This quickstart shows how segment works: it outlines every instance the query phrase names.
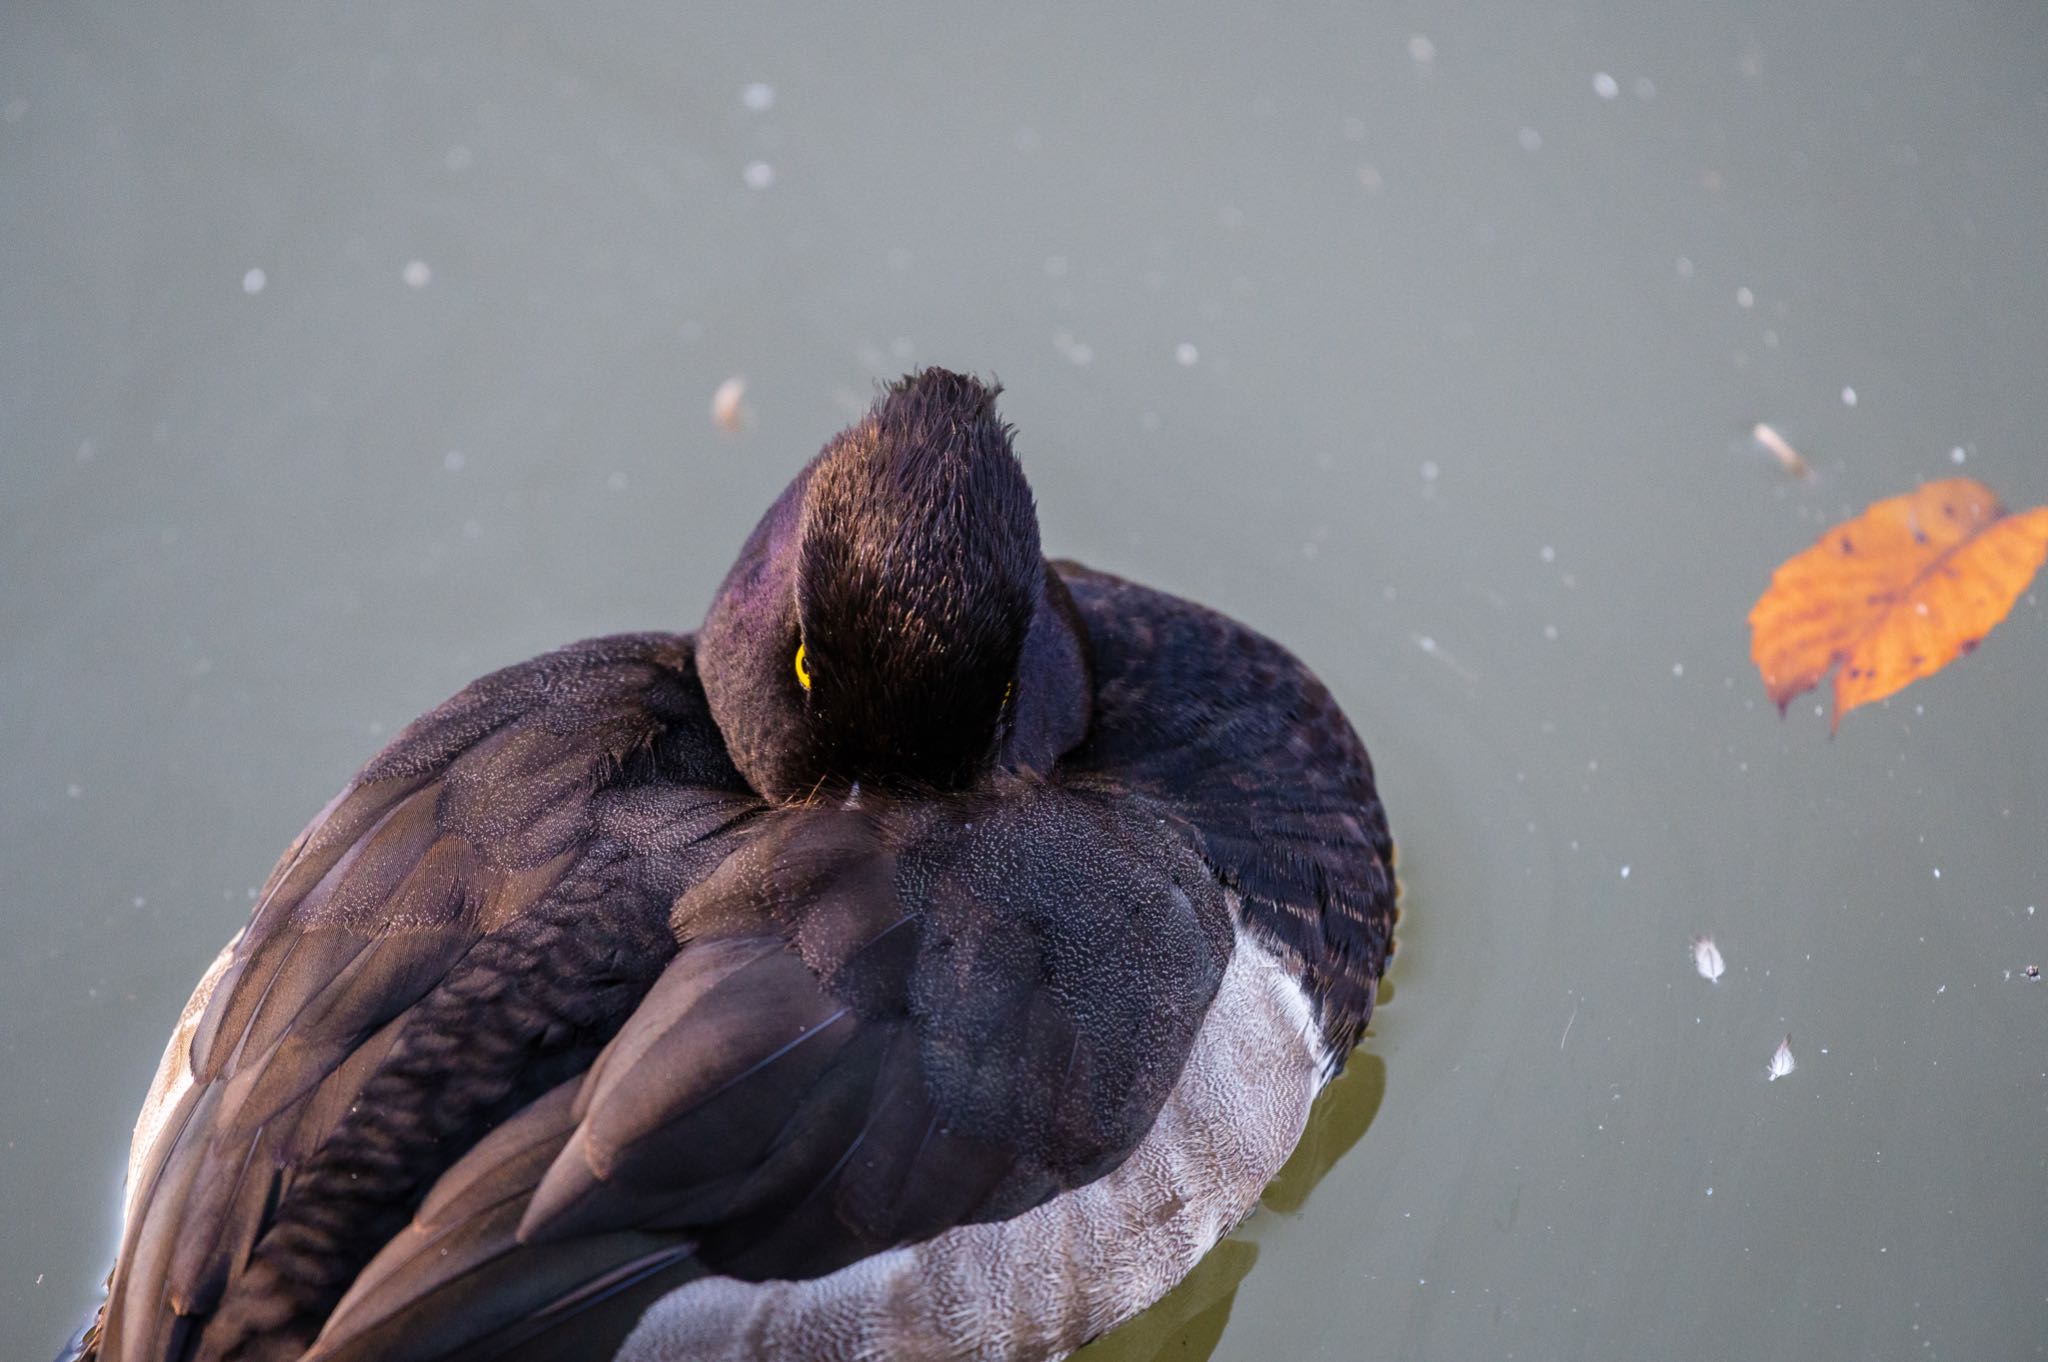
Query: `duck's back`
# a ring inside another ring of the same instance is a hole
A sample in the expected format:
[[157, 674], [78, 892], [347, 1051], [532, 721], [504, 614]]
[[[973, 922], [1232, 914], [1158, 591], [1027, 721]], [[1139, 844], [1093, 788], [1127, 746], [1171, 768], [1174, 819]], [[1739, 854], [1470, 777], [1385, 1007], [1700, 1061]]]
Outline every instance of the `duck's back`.
[[1094, 711], [1086, 740], [1054, 769], [947, 799], [859, 798], [768, 809], [727, 761], [683, 636], [595, 640], [487, 678], [412, 727], [326, 811], [283, 861], [167, 1066], [156, 1130], [139, 1133], [126, 1232], [100, 1347], [104, 1359], [420, 1357], [602, 1354], [655, 1301], [622, 1356], [859, 1356], [890, 1341], [940, 1355], [1054, 1355], [1148, 1303], [1245, 1211], [1299, 1134], [1308, 1099], [1358, 1035], [1388, 948], [1393, 908], [1385, 824], [1363, 750], [1324, 689], [1282, 648], [1208, 610], [1078, 568], [1061, 569], [1094, 659]]

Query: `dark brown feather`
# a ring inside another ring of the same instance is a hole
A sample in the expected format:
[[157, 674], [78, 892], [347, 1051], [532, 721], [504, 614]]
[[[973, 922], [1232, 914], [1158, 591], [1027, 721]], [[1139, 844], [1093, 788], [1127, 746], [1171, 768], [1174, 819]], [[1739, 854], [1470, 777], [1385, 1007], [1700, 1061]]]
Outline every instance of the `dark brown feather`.
[[809, 1275], [971, 1219], [1008, 1217], [1115, 1164], [1144, 1133], [1175, 1078], [1230, 953], [1229, 923], [1213, 880], [1135, 801], [1119, 804], [1055, 785], [1025, 786], [958, 800], [782, 811], [757, 824], [745, 847], [677, 906], [676, 929], [689, 943], [597, 1066], [577, 1102], [584, 1120], [536, 1195], [521, 1232], [530, 1243], [624, 1227], [660, 1227], [696, 1237], [707, 1264], [745, 1275]]
[[1393, 923], [1391, 848], [1365, 752], [1323, 687], [1286, 650], [1211, 612], [1081, 568], [1061, 569], [1095, 677], [1087, 740], [1045, 776], [999, 774], [976, 790], [765, 809], [732, 770], [696, 679], [687, 638], [598, 639], [484, 679], [409, 729], [322, 815], [280, 863], [194, 1038], [194, 1085], [148, 1158], [102, 1335], [106, 1359], [295, 1358], [312, 1342], [318, 1362], [604, 1355], [653, 1295], [708, 1270], [753, 1278], [812, 1275], [963, 1223], [1008, 1217], [1116, 1167], [1148, 1129], [1179, 1071], [1233, 945], [1224, 889], [1236, 891], [1242, 922], [1297, 964], [1339, 1059], [1367, 1018]]
[[962, 799], [771, 811], [753, 822], [736, 853], [677, 904], [671, 925], [684, 946], [580, 1084], [566, 1083], [497, 1128], [448, 1171], [411, 1221], [360, 1275], [318, 1341], [316, 1360], [527, 1356], [554, 1326], [602, 1355], [652, 1289], [708, 1270], [750, 1277], [808, 1276], [971, 1220], [1008, 1217], [1119, 1162], [1147, 1128], [1175, 1079], [1232, 948], [1228, 918], [1216, 883], [1143, 800], [1107, 801], [1089, 790], [1022, 784]]
[[1244, 921], [1300, 968], [1317, 1004], [1333, 1064], [1341, 1062], [1366, 1024], [1391, 945], [1396, 910], [1390, 833], [1365, 748], [1322, 682], [1281, 645], [1209, 609], [1075, 564], [1055, 563], [1086, 625], [1095, 673], [1094, 717], [1088, 740], [1071, 757], [1071, 765], [1154, 799], [1172, 812], [1221, 881], [1241, 894]]
[[191, 1052], [194, 1084], [151, 1155], [109, 1300], [106, 1358], [293, 1357], [383, 1241], [398, 1231], [439, 1174], [492, 1126], [589, 1064], [676, 948], [665, 919], [675, 896], [719, 862], [718, 836], [759, 806], [724, 757], [695, 678], [688, 638], [652, 635], [593, 640], [485, 678], [410, 727], [326, 810], [281, 863], [200, 1023]]

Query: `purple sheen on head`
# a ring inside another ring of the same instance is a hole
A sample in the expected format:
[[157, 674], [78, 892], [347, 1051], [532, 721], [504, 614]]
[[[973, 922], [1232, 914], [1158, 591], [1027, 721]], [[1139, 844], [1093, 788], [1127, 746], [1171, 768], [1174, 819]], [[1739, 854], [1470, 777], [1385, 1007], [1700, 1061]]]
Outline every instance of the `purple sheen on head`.
[[[909, 376], [888, 388], [869, 414], [834, 438], [781, 496], [747, 542], [707, 617], [698, 653], [709, 700], [737, 767], [770, 798], [800, 797], [819, 785], [856, 782], [944, 788], [970, 783], [1015, 745], [1017, 714], [1030, 717], [1029, 748], [1077, 731], [1073, 717], [1046, 713], [1047, 697], [1032, 695], [1013, 707], [1004, 700], [1018, 688], [1027, 639], [1048, 603], [1034, 502], [995, 406], [996, 387], [935, 368]], [[1061, 705], [1072, 708], [1078, 647], [1063, 616], [1037, 628], [1054, 630], [1033, 652], [1059, 663]], [[798, 643], [805, 647], [810, 689], [798, 683], [793, 663]]]
[[792, 481], [753, 530], [713, 600], [699, 634], [695, 658], [710, 707], [735, 765], [760, 794], [773, 798], [786, 797], [797, 777], [792, 760], [808, 741], [800, 688], [784, 659], [793, 658], [797, 630], [795, 598], [791, 587], [803, 494], [816, 460]]

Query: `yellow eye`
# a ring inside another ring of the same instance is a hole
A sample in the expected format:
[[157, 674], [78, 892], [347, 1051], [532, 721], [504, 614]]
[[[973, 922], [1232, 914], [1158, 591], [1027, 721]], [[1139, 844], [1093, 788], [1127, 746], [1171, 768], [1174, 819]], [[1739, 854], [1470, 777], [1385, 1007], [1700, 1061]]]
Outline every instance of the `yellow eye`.
[[794, 670], [800, 685], [807, 692], [811, 689], [812, 683], [806, 659], [806, 647], [800, 642], [794, 657]]

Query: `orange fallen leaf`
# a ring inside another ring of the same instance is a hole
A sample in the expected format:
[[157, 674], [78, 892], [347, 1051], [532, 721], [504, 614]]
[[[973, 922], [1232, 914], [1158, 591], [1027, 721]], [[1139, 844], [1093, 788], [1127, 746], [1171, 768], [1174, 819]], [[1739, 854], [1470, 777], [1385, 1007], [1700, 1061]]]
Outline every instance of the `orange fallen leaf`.
[[2048, 506], [2010, 515], [1989, 489], [1969, 478], [1927, 484], [1909, 494], [1875, 503], [1863, 515], [1827, 531], [1817, 543], [1783, 563], [1750, 613], [1752, 654], [1768, 693], [1783, 712], [1794, 697], [1815, 687], [1835, 665], [1833, 730], [1850, 709], [1884, 698], [1969, 652], [2006, 616], [2048, 554]]

